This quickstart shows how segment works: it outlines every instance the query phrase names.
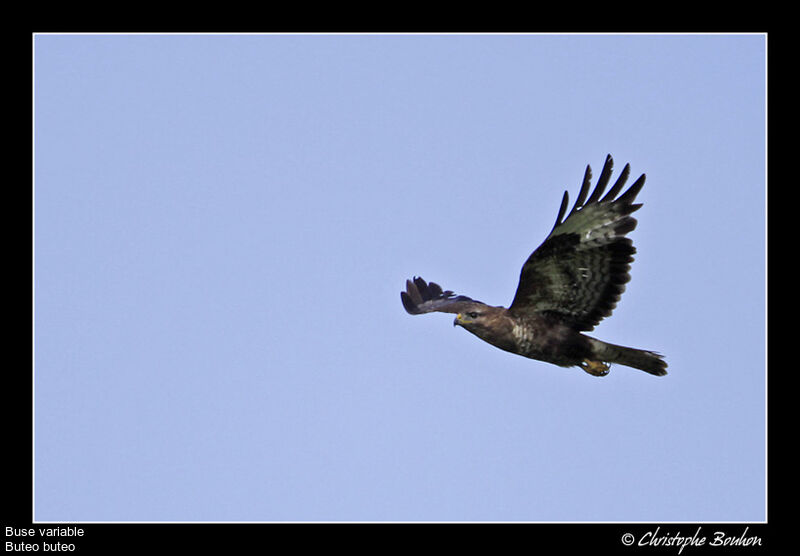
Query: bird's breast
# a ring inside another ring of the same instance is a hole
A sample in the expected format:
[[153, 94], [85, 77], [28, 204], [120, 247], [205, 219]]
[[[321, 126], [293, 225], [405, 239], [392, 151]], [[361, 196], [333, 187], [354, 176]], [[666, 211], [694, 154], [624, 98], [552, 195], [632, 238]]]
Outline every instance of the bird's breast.
[[535, 336], [533, 328], [525, 323], [517, 322], [513, 322], [512, 327], [512, 334], [516, 342], [519, 352], [524, 353], [528, 353], [533, 349], [534, 343], [534, 336]]

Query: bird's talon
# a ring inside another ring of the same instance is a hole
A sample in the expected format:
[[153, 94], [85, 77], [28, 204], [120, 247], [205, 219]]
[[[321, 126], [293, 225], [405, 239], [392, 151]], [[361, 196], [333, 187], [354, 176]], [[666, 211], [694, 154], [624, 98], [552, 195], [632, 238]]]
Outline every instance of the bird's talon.
[[585, 359], [580, 363], [580, 367], [586, 372], [594, 376], [606, 376], [610, 371], [610, 365], [601, 361], [593, 361]]

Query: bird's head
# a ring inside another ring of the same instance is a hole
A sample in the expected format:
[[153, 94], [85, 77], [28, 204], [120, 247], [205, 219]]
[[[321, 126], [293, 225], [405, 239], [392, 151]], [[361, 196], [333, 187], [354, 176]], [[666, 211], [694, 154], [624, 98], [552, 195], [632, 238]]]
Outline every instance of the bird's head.
[[470, 303], [459, 311], [456, 316], [453, 323], [454, 326], [460, 326], [474, 333], [478, 333], [480, 329], [490, 326], [492, 321], [497, 317], [498, 310], [503, 310], [502, 308], [489, 306], [481, 303]]
[[509, 350], [513, 349], [513, 339], [510, 333], [510, 321], [505, 308], [490, 306], [478, 303], [474, 303], [462, 309], [456, 316], [453, 322], [453, 326], [461, 326], [469, 332], [502, 349]]
[[457, 314], [453, 322], [453, 326], [460, 326], [467, 328], [478, 323], [484, 317], [483, 311], [479, 310], [476, 308], [471, 308]]

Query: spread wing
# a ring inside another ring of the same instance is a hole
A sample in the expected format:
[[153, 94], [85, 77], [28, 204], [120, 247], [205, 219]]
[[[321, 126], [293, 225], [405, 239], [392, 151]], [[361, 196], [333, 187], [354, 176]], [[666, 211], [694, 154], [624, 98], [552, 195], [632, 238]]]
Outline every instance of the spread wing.
[[548, 316], [582, 331], [592, 330], [597, 323], [613, 311], [630, 278], [629, 272], [635, 248], [625, 235], [636, 227], [637, 221], [630, 215], [642, 206], [633, 202], [644, 184], [646, 175], [642, 175], [624, 193], [620, 193], [630, 173], [630, 166], [626, 165], [616, 182], [606, 194], [602, 196], [609, 182], [613, 167], [613, 158], [608, 155], [594, 190], [590, 194], [591, 169], [588, 165], [581, 189], [571, 212], [562, 220], [569, 204], [568, 192], [565, 193], [554, 227], [542, 245], [533, 252], [523, 266], [517, 291], [509, 310], [519, 315], [534, 313]]
[[437, 284], [432, 282], [428, 283], [420, 277], [414, 277], [413, 281], [406, 280], [406, 291], [401, 293], [401, 299], [404, 307], [409, 314], [421, 314], [431, 312], [457, 313], [466, 312], [469, 308], [482, 303], [465, 296], [455, 294], [449, 290], [445, 291]]

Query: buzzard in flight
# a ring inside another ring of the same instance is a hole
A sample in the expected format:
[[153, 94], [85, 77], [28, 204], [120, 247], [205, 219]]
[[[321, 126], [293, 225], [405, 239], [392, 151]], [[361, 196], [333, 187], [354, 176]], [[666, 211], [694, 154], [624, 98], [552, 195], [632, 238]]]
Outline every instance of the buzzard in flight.
[[587, 166], [581, 189], [572, 209], [564, 219], [569, 202], [566, 191], [555, 223], [549, 235], [524, 263], [515, 297], [508, 308], [491, 306], [442, 288], [437, 284], [418, 277], [406, 281], [406, 291], [400, 293], [405, 311], [411, 314], [435, 312], [457, 313], [454, 323], [496, 347], [526, 357], [565, 367], [578, 366], [588, 373], [597, 376], [606, 376], [612, 363], [633, 367], [657, 376], [665, 375], [667, 365], [662, 356], [654, 352], [615, 345], [584, 335], [613, 311], [630, 278], [629, 271], [636, 250], [626, 234], [635, 229], [637, 221], [630, 215], [642, 206], [633, 202], [646, 180], [642, 174], [624, 193], [620, 194], [631, 170], [627, 164], [611, 189], [603, 196], [612, 174], [613, 160], [609, 154], [594, 189], [590, 194], [591, 168]]

